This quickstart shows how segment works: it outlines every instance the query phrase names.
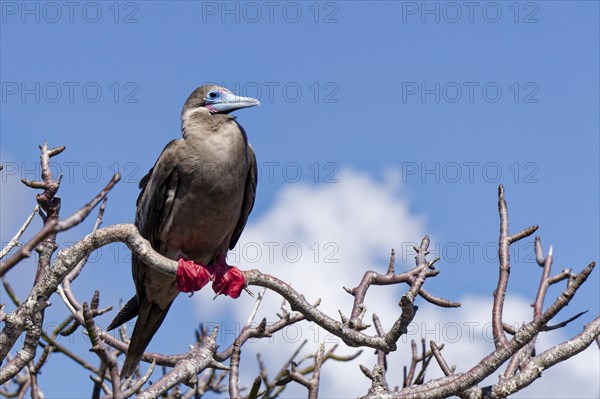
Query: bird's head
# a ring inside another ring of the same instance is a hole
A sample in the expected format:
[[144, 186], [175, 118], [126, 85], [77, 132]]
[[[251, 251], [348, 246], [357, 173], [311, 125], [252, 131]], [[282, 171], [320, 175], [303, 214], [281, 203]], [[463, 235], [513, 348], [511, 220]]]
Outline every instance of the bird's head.
[[216, 85], [203, 85], [192, 92], [184, 105], [182, 112], [182, 117], [201, 107], [208, 109], [211, 114], [219, 113], [224, 114], [243, 108], [259, 106], [260, 102], [256, 99], [248, 97], [244, 97], [238, 96], [226, 88]]

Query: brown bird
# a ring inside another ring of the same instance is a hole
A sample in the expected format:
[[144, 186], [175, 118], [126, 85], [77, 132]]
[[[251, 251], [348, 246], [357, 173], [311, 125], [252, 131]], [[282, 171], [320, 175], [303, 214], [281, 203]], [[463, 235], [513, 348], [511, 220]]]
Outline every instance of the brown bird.
[[137, 201], [135, 225], [156, 251], [171, 259], [180, 261], [179, 270], [190, 260], [200, 265], [207, 280], [190, 289], [185, 290], [175, 278], [150, 268], [133, 255], [132, 272], [137, 293], [119, 313], [108, 328], [112, 329], [138, 316], [120, 376], [124, 378], [133, 374], [148, 344], [162, 323], [173, 301], [180, 291], [192, 291], [201, 287], [210, 277], [214, 280], [213, 289], [237, 298], [243, 285], [243, 277], [239, 272], [223, 278], [229, 267], [225, 262], [227, 251], [235, 246], [244, 228], [254, 203], [257, 176], [256, 157], [243, 128], [228, 113], [235, 110], [260, 105], [256, 99], [237, 96], [227, 89], [216, 85], [204, 85], [193, 91], [185, 103], [182, 112], [182, 139], [171, 141], [164, 149], [153, 167], [140, 183], [141, 192]]

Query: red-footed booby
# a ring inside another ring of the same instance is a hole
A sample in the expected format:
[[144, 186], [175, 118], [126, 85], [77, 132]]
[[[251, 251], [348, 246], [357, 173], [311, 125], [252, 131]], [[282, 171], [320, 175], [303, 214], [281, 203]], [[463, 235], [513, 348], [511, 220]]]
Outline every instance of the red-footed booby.
[[169, 258], [180, 261], [176, 279], [147, 266], [134, 255], [132, 262], [132, 272], [137, 293], [119, 313], [108, 329], [112, 329], [137, 316], [126, 359], [121, 372], [123, 379], [133, 374], [148, 344], [162, 323], [173, 301], [180, 291], [193, 293], [212, 279], [214, 292], [237, 298], [244, 287], [243, 274], [236, 268], [226, 265], [225, 258], [228, 250], [235, 246], [245, 226], [254, 203], [257, 177], [256, 157], [244, 130], [229, 113], [237, 109], [258, 106], [259, 100], [237, 96], [227, 89], [216, 85], [204, 85], [193, 91], [185, 103], [182, 112], [182, 139], [171, 141], [164, 149], [153, 167], [140, 183], [141, 192], [138, 198], [135, 222], [142, 236], [149, 240], [155, 250]]

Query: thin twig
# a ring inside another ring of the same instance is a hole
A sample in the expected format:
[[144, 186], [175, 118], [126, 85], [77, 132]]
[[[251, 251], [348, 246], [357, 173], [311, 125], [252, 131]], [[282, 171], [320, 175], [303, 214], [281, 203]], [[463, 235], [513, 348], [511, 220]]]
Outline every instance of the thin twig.
[[258, 293], [253, 309], [250, 315], [246, 324], [246, 326], [247, 326], [251, 325], [254, 321], [257, 312], [263, 299], [266, 292], [266, 288], [262, 288], [264, 289], [262, 291]]
[[430, 347], [433, 354], [440, 367], [446, 376], [448, 376], [453, 374], [453, 370], [449, 367], [447, 363], [443, 357], [440, 349], [434, 341], [430, 341]]
[[14, 247], [18, 245], [20, 238], [25, 231], [28, 227], [36, 214], [37, 214], [40, 206], [36, 204], [33, 210], [24, 223], [14, 236], [8, 243], [0, 252], [0, 259], [4, 258]]

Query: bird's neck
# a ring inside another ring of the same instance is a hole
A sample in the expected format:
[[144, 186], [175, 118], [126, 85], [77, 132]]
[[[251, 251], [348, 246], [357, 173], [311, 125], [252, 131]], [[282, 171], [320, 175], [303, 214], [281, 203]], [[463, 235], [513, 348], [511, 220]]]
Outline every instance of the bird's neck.
[[208, 109], [201, 107], [183, 115], [182, 118], [182, 132], [184, 138], [197, 138], [206, 137], [218, 132], [223, 123], [234, 117], [228, 115], [220, 114], [212, 114]]

